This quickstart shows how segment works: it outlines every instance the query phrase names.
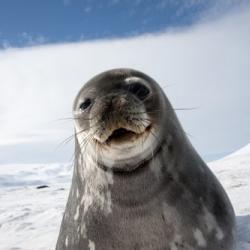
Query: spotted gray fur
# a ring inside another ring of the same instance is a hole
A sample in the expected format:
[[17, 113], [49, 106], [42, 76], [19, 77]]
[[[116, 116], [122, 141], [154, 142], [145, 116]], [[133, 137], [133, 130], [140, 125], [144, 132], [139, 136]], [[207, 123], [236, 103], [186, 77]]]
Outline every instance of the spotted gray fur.
[[[57, 250], [141, 250], [232, 250], [236, 249], [234, 212], [228, 197], [220, 184], [197, 153], [190, 143], [175, 114], [174, 110], [158, 84], [150, 77], [140, 72], [129, 69], [115, 69], [101, 74], [90, 80], [80, 91], [74, 103], [74, 113], [76, 117], [75, 158], [75, 163], [72, 183], [56, 247]], [[124, 95], [123, 86], [132, 81], [139, 81], [150, 89], [150, 95], [144, 102], [137, 101], [127, 90], [128, 103], [125, 111], [120, 111], [119, 115], [123, 116], [130, 109], [138, 110], [141, 105], [156, 128], [151, 148], [144, 148], [138, 153], [134, 152], [133, 157], [126, 159], [126, 151], [120, 156], [108, 151], [105, 153], [109, 160], [103, 160], [100, 149], [86, 145], [82, 146], [86, 133], [81, 137], [78, 129], [86, 129], [87, 132], [91, 131], [91, 118], [106, 115], [101, 129], [106, 129], [107, 123], [106, 118], [113, 119], [109, 115], [118, 107], [110, 106], [111, 100], [110, 93], [114, 96]], [[85, 97], [95, 99], [89, 112], [83, 113], [79, 112], [79, 105]]]

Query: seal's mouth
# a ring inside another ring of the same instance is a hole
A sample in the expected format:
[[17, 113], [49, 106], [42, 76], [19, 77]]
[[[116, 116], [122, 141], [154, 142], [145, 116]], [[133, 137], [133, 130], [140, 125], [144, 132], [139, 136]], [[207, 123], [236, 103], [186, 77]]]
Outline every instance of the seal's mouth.
[[117, 128], [119, 129], [115, 129], [109, 137], [107, 138], [106, 143], [116, 142], [118, 143], [124, 141], [128, 141], [132, 139], [134, 136], [135, 138], [137, 134], [138, 135], [136, 132], [129, 130], [125, 128]]
[[107, 134], [107, 135], [100, 138], [101, 137], [96, 136], [95, 139], [97, 141], [102, 144], [110, 145], [113, 144], [121, 144], [126, 143], [133, 142], [142, 137], [145, 136], [145, 133], [148, 133], [151, 127], [151, 125], [148, 125], [146, 128], [142, 129], [137, 129], [137, 131], [135, 127], [134, 131], [132, 128], [120, 127], [113, 130], [108, 133]]
[[141, 139], [145, 138], [146, 135], [149, 134], [152, 127], [150, 123], [143, 131], [139, 130], [135, 131], [127, 129], [122, 127], [114, 130], [111, 135], [107, 138], [106, 142], [107, 144], [114, 143], [119, 144], [129, 142], [133, 142], [137, 140], [143, 138]]

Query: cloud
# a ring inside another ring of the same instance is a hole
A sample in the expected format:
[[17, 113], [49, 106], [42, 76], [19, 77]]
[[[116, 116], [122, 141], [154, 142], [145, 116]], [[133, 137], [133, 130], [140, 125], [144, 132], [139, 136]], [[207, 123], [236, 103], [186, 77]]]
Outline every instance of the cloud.
[[23, 32], [19, 34], [19, 38], [23, 44], [25, 44], [27, 46], [31, 46], [40, 45], [45, 43], [49, 41], [48, 40], [45, 36], [36, 34], [32, 34], [25, 32]]
[[128, 67], [138, 69], [152, 76], [163, 88], [175, 108], [183, 108], [198, 107], [197, 109], [188, 111], [178, 111], [178, 115], [193, 144], [203, 154], [210, 154], [230, 151], [240, 147], [250, 141], [250, 76], [249, 72], [250, 58], [250, 9], [231, 14], [213, 22], [200, 24], [186, 30], [155, 35], [146, 35], [128, 39], [120, 39], [53, 45], [40, 46], [29, 48], [0, 50], [0, 145], [15, 145], [30, 142], [40, 144], [57, 145], [73, 132], [72, 120], [61, 121], [61, 118], [71, 117], [71, 110], [73, 99], [84, 82], [95, 75], [105, 70], [120, 67]]
[[[35, 46], [41, 45], [49, 42], [49, 39], [46, 37], [42, 35], [38, 34], [34, 34], [25, 32], [20, 32], [22, 33], [17, 34], [17, 43], [21, 45], [26, 47]], [[2, 38], [5, 36], [1, 36], [1, 32], [0, 35], [0, 51], [2, 47], [4, 49], [9, 49], [14, 47], [12, 42], [5, 38]]]
[[85, 14], [86, 13], [89, 13], [90, 12], [92, 8], [90, 6], [86, 6], [84, 9]]

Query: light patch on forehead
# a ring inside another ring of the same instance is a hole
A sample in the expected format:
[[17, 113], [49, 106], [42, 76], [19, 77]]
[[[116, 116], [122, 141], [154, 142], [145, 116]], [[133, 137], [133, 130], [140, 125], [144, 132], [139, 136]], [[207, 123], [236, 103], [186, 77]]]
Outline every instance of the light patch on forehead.
[[95, 245], [93, 241], [89, 240], [89, 245], [88, 243], [89, 250], [95, 250]]
[[148, 86], [147, 81], [146, 81], [142, 78], [134, 76], [131, 76], [127, 77], [124, 81], [129, 84], [129, 83], [134, 82], [139, 82], [145, 84], [147, 86]]
[[198, 246], [201, 247], [206, 247], [207, 244], [202, 232], [200, 229], [196, 228], [193, 232], [194, 237], [197, 242]]
[[203, 207], [204, 213], [204, 217], [207, 228], [207, 229], [209, 233], [213, 231], [211, 230], [215, 230], [215, 235], [218, 240], [222, 240], [224, 238], [224, 234], [220, 227], [219, 226], [213, 214], [210, 213], [206, 207]]

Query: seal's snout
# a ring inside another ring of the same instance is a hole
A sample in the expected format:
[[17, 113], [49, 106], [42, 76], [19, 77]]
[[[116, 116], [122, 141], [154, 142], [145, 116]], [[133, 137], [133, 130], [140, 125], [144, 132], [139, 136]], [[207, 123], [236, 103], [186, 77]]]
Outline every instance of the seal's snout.
[[119, 109], [121, 109], [125, 107], [128, 103], [128, 101], [125, 96], [117, 96], [113, 98], [111, 102], [112, 102], [112, 107], [113, 105], [114, 110]]
[[98, 142], [108, 144], [110, 145], [114, 143], [117, 144], [132, 142], [140, 137], [144, 133], [146, 129], [150, 124], [148, 117], [144, 108], [138, 100], [132, 96], [125, 92], [121, 93], [119, 91], [106, 96], [103, 96], [101, 100], [100, 105], [96, 105], [95, 110], [95, 119], [91, 121], [93, 128], [94, 133], [94, 137]]
[[100, 100], [95, 106], [93, 109], [93, 113], [96, 115], [100, 115], [103, 117], [110, 116], [115, 113], [115, 114], [122, 113], [127, 110], [128, 110], [131, 105], [133, 105], [131, 101], [126, 95], [126, 94], [117, 93], [113, 94], [115, 93], [108, 95], [104, 95]]

